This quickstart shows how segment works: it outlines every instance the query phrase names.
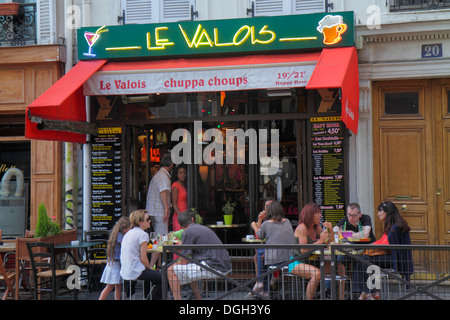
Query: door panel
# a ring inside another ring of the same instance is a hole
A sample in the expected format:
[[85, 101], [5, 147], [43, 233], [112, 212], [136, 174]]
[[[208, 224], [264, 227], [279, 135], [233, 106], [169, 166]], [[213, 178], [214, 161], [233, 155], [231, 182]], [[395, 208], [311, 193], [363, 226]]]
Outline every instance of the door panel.
[[[432, 89], [430, 80], [417, 80], [413, 81], [394, 81], [373, 83], [374, 121], [374, 198], [376, 206], [383, 201], [391, 201], [395, 203], [411, 228], [411, 239], [414, 244], [435, 244], [436, 215], [435, 192], [436, 177], [432, 108]], [[381, 237], [382, 227], [379, 219], [375, 216], [375, 226], [377, 237]]]
[[404, 199], [418, 203], [426, 203], [426, 180], [427, 174], [426, 170], [425, 147], [425, 139], [424, 128], [419, 127], [415, 128], [380, 127], [381, 142], [380, 147], [384, 152], [380, 154], [381, 160], [381, 192], [385, 196], [385, 200], [394, 201]]
[[436, 140], [436, 154], [437, 152], [436, 163], [437, 178], [436, 187], [437, 211], [438, 223], [438, 232], [439, 244], [450, 244], [450, 97], [450, 79], [439, 79], [434, 81], [433, 92], [433, 96], [435, 103], [436, 115], [435, 120], [437, 129]]

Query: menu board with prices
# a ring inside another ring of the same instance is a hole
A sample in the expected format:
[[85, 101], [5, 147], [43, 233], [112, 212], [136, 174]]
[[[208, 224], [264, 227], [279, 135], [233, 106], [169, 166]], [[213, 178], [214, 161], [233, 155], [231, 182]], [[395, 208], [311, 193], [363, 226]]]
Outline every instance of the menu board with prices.
[[345, 216], [345, 164], [344, 157], [345, 153], [343, 125], [339, 117], [320, 117], [311, 119], [312, 170], [313, 184], [313, 201], [320, 206], [322, 213], [322, 222], [326, 221], [330, 222], [334, 225]]
[[92, 215], [91, 226], [92, 230], [111, 230], [122, 213], [122, 150], [121, 133], [122, 131], [120, 127], [113, 127], [111, 128], [99, 128], [97, 137], [93, 137], [92, 150], [92, 177]]

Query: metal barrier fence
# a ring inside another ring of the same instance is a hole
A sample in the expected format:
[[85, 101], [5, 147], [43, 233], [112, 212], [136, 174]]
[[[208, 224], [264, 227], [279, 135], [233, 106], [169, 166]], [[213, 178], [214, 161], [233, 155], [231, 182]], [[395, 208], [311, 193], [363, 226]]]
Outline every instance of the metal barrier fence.
[[[400, 245], [391, 245], [387, 246], [347, 244], [326, 246], [322, 245], [286, 245], [245, 244], [241, 245], [196, 245], [192, 246], [176, 245], [164, 245], [162, 255], [163, 299], [172, 299], [173, 294], [170, 289], [168, 275], [172, 275], [169, 268], [174, 264], [173, 253], [199, 267], [204, 276], [202, 280], [194, 281], [202, 299], [235, 300], [250, 300], [261, 299], [282, 300], [327, 299], [336, 300], [340, 299], [351, 300], [360, 298], [362, 291], [369, 293], [366, 298], [388, 300], [403, 299], [430, 300], [441, 299], [450, 300], [450, 246]], [[231, 272], [224, 274], [183, 254], [183, 249], [196, 250], [228, 250], [232, 265]], [[262, 257], [256, 253], [259, 249], [264, 255], [272, 255], [287, 249], [291, 256], [290, 260], [271, 266], [260, 264], [258, 269], [257, 259]], [[196, 293], [187, 285], [182, 285], [181, 290], [181, 299], [193, 299]], [[368, 256], [366, 249], [389, 250], [389, 255]]]

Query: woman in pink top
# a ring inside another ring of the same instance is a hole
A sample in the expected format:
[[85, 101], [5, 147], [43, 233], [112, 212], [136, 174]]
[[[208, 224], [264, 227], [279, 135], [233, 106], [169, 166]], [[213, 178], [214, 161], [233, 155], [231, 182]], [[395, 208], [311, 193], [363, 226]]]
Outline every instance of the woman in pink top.
[[177, 179], [172, 185], [171, 192], [173, 208], [174, 208], [173, 222], [173, 231], [177, 231], [181, 229], [177, 218], [179, 213], [184, 211], [188, 208], [187, 199], [187, 193], [186, 184], [187, 172], [185, 166], [177, 166], [174, 173]]

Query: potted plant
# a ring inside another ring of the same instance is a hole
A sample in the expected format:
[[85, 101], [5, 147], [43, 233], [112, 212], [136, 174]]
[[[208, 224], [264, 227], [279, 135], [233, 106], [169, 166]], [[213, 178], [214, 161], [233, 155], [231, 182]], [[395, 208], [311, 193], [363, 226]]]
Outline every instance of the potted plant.
[[55, 218], [51, 219], [48, 216], [47, 211], [45, 206], [42, 202], [38, 208], [38, 217], [37, 221], [35, 234], [35, 238], [41, 238], [49, 236], [57, 235], [61, 233], [61, 229]]
[[223, 207], [222, 208], [222, 209], [224, 220], [225, 225], [231, 225], [232, 223], [233, 215], [235, 207], [237, 203], [235, 202], [233, 202], [227, 201]]
[[194, 218], [194, 222], [197, 224], [203, 224], [203, 219], [201, 215], [197, 212], [196, 208], [191, 208], [191, 209], [195, 214]]
[[[36, 226], [36, 230], [32, 231], [27, 231], [25, 237], [17, 237], [16, 240], [16, 274], [21, 273], [20, 260], [29, 260], [29, 254], [26, 246], [26, 242], [52, 242], [56, 245], [65, 243], [69, 243], [73, 240], [77, 240], [77, 229], [61, 231], [59, 224], [55, 220], [48, 217], [46, 208], [42, 202], [38, 208], [38, 220]], [[19, 299], [19, 277], [16, 277], [15, 299]]]

